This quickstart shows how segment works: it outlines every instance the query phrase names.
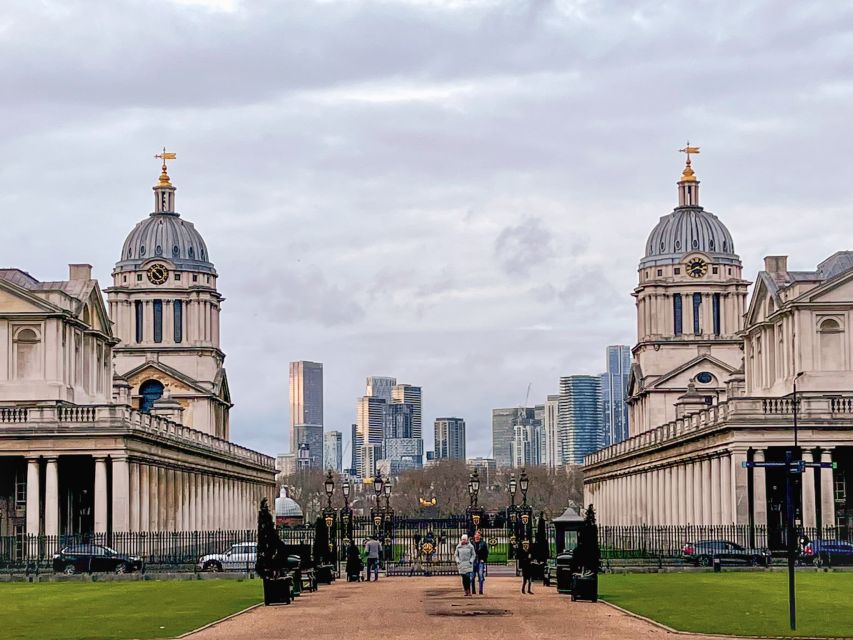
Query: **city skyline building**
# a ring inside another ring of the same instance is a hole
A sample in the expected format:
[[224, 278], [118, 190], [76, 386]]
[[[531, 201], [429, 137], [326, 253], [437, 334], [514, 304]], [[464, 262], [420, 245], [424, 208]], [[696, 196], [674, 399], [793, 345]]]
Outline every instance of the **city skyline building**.
[[629, 409], [626, 400], [631, 367], [631, 348], [626, 345], [609, 345], [606, 350], [606, 371], [601, 376], [603, 423], [603, 431], [602, 446], [609, 446], [627, 439], [629, 435]]
[[[297, 426], [311, 425], [320, 426], [320, 445], [322, 449], [322, 433], [324, 424], [323, 407], [323, 363], [309, 361], [292, 361], [289, 366], [290, 429], [290, 438], [289, 447], [291, 452], [297, 452], [299, 443], [296, 431]], [[308, 443], [313, 447], [315, 443]]]
[[498, 468], [512, 467], [511, 444], [514, 434], [513, 428], [516, 423], [519, 410], [517, 406], [512, 408], [500, 408], [492, 410], [492, 456], [495, 460]]
[[369, 376], [366, 380], [366, 387], [365, 396], [383, 399], [387, 405], [392, 403], [392, 389], [397, 383], [396, 378], [384, 376]]
[[601, 448], [603, 425], [603, 413], [601, 407], [601, 378], [597, 375], [573, 375], [560, 378], [560, 397], [558, 407], [558, 421], [561, 444], [566, 464], [581, 465], [585, 456]]
[[456, 417], [435, 418], [434, 427], [434, 453], [437, 460], [443, 459], [466, 460], [466, 427], [464, 419]]
[[391, 390], [391, 402], [395, 404], [410, 404], [413, 410], [412, 419], [412, 438], [423, 438], [422, 425], [422, 387], [408, 384], [394, 384]]
[[293, 431], [297, 444], [299, 454], [303, 456], [303, 451], [307, 451], [309, 467], [320, 468], [324, 463], [324, 437], [322, 425], [308, 424], [301, 425], [296, 425]]
[[548, 395], [546, 399], [545, 408], [543, 419], [543, 438], [545, 442], [545, 455], [542, 463], [552, 469], [557, 468], [565, 464], [559, 431], [559, 394]]
[[[358, 445], [359, 458], [356, 462], [356, 468], [360, 477], [364, 478], [364, 466], [361, 456], [367, 445], [377, 445], [379, 449], [378, 459], [381, 459], [381, 449], [384, 443], [387, 402], [382, 398], [371, 396], [365, 396], [357, 400], [356, 436]], [[373, 463], [375, 468], [375, 460]]]
[[330, 469], [338, 473], [342, 473], [343, 459], [343, 443], [342, 432], [334, 430], [325, 433], [323, 437], [324, 443], [324, 469]]
[[486, 488], [493, 486], [496, 478], [497, 467], [494, 458], [478, 457], [474, 457], [467, 460], [467, 464], [469, 471], [473, 473], [476, 469], [481, 483], [481, 487]]

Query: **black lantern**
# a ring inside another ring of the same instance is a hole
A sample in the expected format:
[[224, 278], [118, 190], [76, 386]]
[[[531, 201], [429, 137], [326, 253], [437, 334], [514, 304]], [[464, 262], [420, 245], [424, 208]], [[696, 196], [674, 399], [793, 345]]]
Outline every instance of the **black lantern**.
[[527, 500], [527, 493], [529, 485], [529, 479], [526, 473], [526, 469], [522, 469], [521, 475], [519, 481], [519, 486], [521, 490], [523, 497], [523, 502], [526, 506]]
[[349, 479], [345, 477], [342, 486], [342, 493], [346, 504], [348, 504], [348, 500], [350, 493], [350, 488], [351, 490]]
[[479, 478], [478, 471], [476, 468], [471, 476], [470, 484], [472, 489], [473, 494], [477, 495], [479, 492], [479, 485], [480, 483]]
[[335, 486], [334, 480], [332, 476], [332, 471], [328, 470], [326, 478], [324, 482], [324, 486], [327, 497], [328, 503], [328, 508], [331, 509], [332, 507], [331, 501]]
[[514, 501], [517, 489], [517, 484], [514, 473], [512, 473], [509, 483], [509, 491], [511, 495], [514, 504]]
[[377, 498], [381, 495], [383, 491], [383, 487], [384, 483], [381, 474], [377, 471], [374, 481], [374, 490]]

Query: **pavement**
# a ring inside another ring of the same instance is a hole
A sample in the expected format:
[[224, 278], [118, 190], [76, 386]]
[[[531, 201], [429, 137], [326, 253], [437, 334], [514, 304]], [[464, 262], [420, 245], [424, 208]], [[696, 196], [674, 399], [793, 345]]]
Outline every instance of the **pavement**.
[[642, 620], [621, 612], [603, 603], [571, 602], [570, 598], [540, 584], [533, 586], [534, 595], [522, 595], [520, 591], [521, 579], [512, 577], [489, 577], [486, 582], [486, 595], [465, 597], [458, 577], [390, 577], [374, 582], [349, 583], [338, 581], [331, 585], [321, 585], [316, 593], [304, 593], [288, 606], [259, 607], [185, 637], [194, 640], [256, 640], [260, 638], [306, 638], [312, 640], [377, 640], [398, 638], [432, 640], [451, 638], [487, 638], [491, 640], [535, 640], [576, 638], [610, 640], [685, 638], [684, 634], [674, 634]]

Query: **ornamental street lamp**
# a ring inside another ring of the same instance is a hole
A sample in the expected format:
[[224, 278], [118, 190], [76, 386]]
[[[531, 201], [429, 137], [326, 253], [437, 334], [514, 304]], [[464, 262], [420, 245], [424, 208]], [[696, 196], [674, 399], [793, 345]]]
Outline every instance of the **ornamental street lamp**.
[[333, 478], [331, 469], [328, 470], [326, 478], [324, 482], [324, 486], [327, 497], [327, 505], [328, 509], [332, 509], [332, 502], [331, 504], [332, 497], [335, 487], [335, 483]]
[[522, 492], [523, 498], [523, 505], [526, 506], [527, 504], [527, 493], [529, 485], [529, 479], [526, 473], [526, 469], [522, 469], [521, 475], [519, 481], [519, 486]]
[[472, 493], [473, 505], [476, 507], [478, 503], [478, 496], [479, 492], [480, 484], [478, 469], [475, 468], [470, 480], [470, 484]]
[[351, 487], [348, 477], [345, 476], [341, 487], [344, 500], [344, 506], [341, 512], [341, 527], [343, 551], [342, 555], [346, 553], [346, 549], [352, 540], [352, 511], [349, 504], [349, 499]]
[[386, 478], [383, 485], [383, 489], [385, 497], [385, 506], [386, 510], [390, 510], [390, 497], [392, 488], [392, 484], [390, 478]]

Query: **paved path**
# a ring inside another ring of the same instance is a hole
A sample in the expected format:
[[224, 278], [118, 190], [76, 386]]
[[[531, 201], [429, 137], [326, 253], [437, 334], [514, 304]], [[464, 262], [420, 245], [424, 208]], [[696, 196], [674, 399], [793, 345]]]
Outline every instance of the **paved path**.
[[448, 577], [411, 578], [393, 577], [369, 583], [347, 583], [339, 581], [330, 586], [322, 585], [318, 592], [302, 594], [291, 606], [261, 607], [190, 636], [191, 640], [256, 640], [260, 638], [307, 638], [313, 640], [392, 640], [397, 638], [435, 640], [466, 638], [487, 638], [491, 640], [535, 640], [576, 638], [609, 640], [658, 639], [674, 640], [685, 636], [672, 634], [600, 603], [572, 602], [568, 596], [557, 594], [555, 589], [534, 585], [534, 595], [521, 595], [519, 578], [489, 577], [486, 596], [464, 597], [459, 579]]

